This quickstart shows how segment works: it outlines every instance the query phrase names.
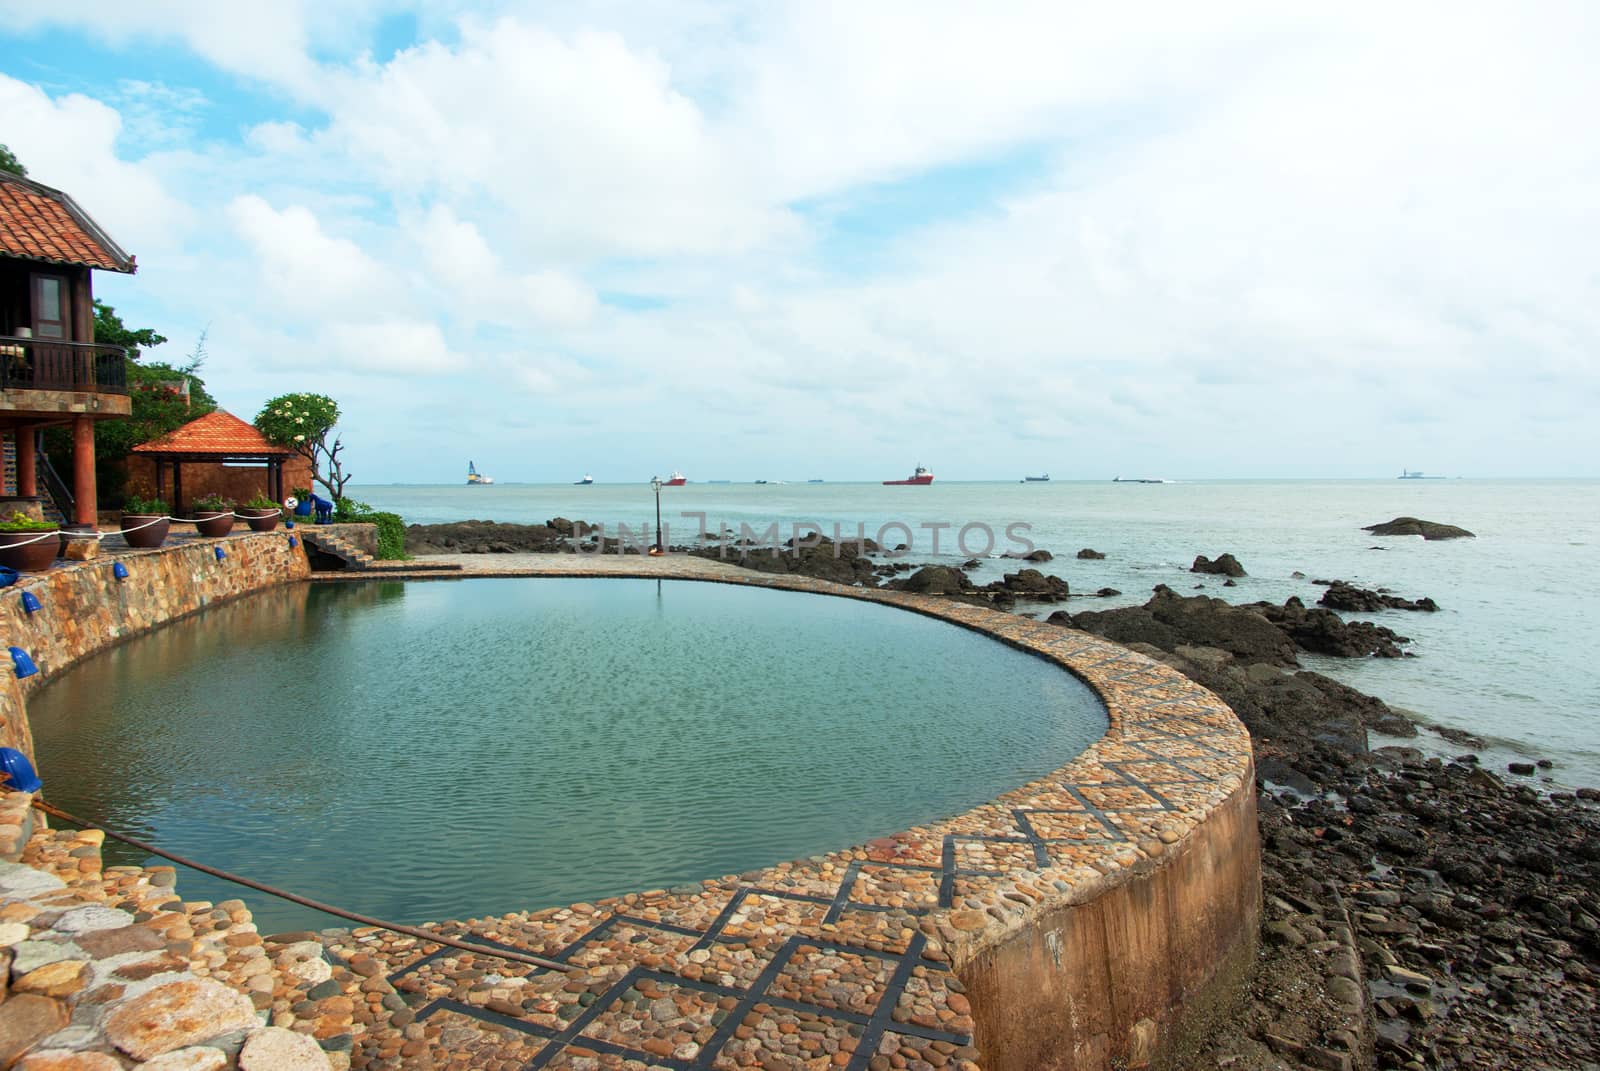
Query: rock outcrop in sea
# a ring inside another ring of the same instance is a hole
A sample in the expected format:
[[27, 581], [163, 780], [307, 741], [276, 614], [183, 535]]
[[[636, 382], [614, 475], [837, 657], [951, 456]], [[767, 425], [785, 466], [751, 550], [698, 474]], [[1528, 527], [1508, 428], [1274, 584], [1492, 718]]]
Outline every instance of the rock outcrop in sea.
[[1475, 538], [1474, 533], [1461, 527], [1404, 516], [1387, 522], [1366, 526], [1362, 530], [1381, 536], [1421, 536], [1426, 540], [1442, 540], [1458, 538]]
[[1195, 573], [1222, 575], [1228, 577], [1240, 577], [1248, 575], [1235, 556], [1230, 553], [1224, 553], [1214, 560], [1204, 555], [1198, 555], [1188, 571]]

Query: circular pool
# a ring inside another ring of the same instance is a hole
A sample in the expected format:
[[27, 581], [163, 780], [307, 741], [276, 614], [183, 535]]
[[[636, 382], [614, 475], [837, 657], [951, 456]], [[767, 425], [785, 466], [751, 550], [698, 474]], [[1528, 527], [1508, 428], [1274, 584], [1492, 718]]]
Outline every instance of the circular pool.
[[[691, 881], [836, 849], [965, 810], [1064, 764], [1106, 730], [1105, 708], [1089, 688], [1058, 666], [949, 623], [854, 599], [689, 581], [564, 579], [281, 586], [210, 610], [85, 660], [28, 701], [47, 798], [68, 810], [138, 834], [174, 851], [358, 911], [407, 922], [489, 915]], [[256, 895], [251, 909], [266, 932], [330, 924], [327, 917]], [[238, 888], [186, 872], [181, 883], [187, 898], [230, 899]]]

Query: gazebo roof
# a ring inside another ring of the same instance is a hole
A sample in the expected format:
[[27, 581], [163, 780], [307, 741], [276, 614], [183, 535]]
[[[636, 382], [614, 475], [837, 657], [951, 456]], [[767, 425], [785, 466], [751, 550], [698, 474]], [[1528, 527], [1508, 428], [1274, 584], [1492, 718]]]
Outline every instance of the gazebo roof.
[[133, 452], [170, 459], [206, 461], [239, 460], [264, 460], [295, 455], [293, 450], [270, 443], [258, 429], [223, 409], [218, 410], [192, 421], [157, 439], [134, 447]]

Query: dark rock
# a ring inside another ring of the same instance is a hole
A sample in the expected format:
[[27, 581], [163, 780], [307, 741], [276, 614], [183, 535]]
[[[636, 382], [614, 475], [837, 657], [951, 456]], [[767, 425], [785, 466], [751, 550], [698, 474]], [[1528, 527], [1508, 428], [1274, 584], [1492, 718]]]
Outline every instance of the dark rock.
[[479, 554], [490, 553], [558, 553], [572, 550], [567, 539], [576, 533], [577, 525], [562, 518], [555, 518], [565, 526], [565, 531], [546, 525], [503, 524], [491, 521], [474, 520], [436, 525], [409, 525], [406, 530], [405, 546], [408, 553], [417, 556], [457, 553]]
[[946, 566], [930, 565], [922, 568], [903, 580], [891, 582], [890, 587], [920, 594], [950, 594], [975, 590], [972, 582], [962, 571]]
[[1096, 595], [1100, 597], [1109, 597], [1118, 596], [1123, 593], [1117, 589], [1109, 587], [1104, 587], [1097, 590]]
[[1536, 767], [1533, 763], [1521, 762], [1510, 762], [1507, 767], [1508, 771], [1514, 774], [1525, 776], [1534, 775]]
[[1090, 548], [1083, 548], [1077, 552], [1076, 557], [1081, 560], [1103, 560], [1107, 555]]
[[1035, 569], [1023, 569], [1016, 573], [1005, 574], [1002, 581], [989, 585], [988, 590], [1000, 590], [1017, 597], [1033, 600], [1054, 600], [1066, 598], [1070, 593], [1069, 584], [1064, 580], [1055, 576], [1044, 574]]
[[1202, 573], [1222, 575], [1230, 577], [1239, 577], [1247, 575], [1243, 567], [1231, 553], [1223, 553], [1214, 561], [1201, 554], [1196, 557], [1189, 571], [1193, 573]]
[[1036, 549], [1025, 554], [1019, 554], [1011, 552], [1006, 553], [1003, 557], [1034, 562], [1048, 562], [1053, 560], [1053, 555], [1050, 551], [1042, 549]]
[[1363, 527], [1363, 530], [1382, 536], [1410, 536], [1421, 535], [1426, 541], [1468, 537], [1474, 537], [1474, 533], [1456, 526], [1422, 520], [1412, 517], [1398, 517], [1390, 521]]
[[1259, 614], [1205, 596], [1184, 597], [1162, 584], [1144, 606], [1102, 611], [1086, 611], [1073, 616], [1076, 626], [1120, 643], [1146, 643], [1169, 652], [1180, 645], [1220, 648], [1242, 664], [1263, 663], [1281, 666], [1296, 666], [1294, 642]]
[[1267, 602], [1248, 604], [1247, 609], [1253, 610], [1287, 634], [1298, 647], [1309, 652], [1344, 657], [1376, 657], [1396, 658], [1405, 656], [1400, 646], [1411, 641], [1385, 627], [1366, 622], [1347, 622], [1331, 611], [1319, 608], [1306, 608], [1298, 597], [1290, 597], [1281, 608]]
[[1342, 580], [1333, 580], [1318, 602], [1322, 606], [1345, 612], [1369, 613], [1389, 609], [1434, 612], [1440, 608], [1432, 599], [1427, 597], [1414, 601], [1384, 593], [1361, 588]]
[[[753, 545], [737, 541], [718, 547], [699, 547], [689, 552], [692, 556], [734, 564], [754, 571], [784, 575], [802, 575], [849, 585], [877, 587], [877, 576], [912, 568], [911, 563], [894, 563], [880, 567], [867, 555], [877, 548], [870, 540], [863, 544], [853, 540], [836, 542], [826, 537], [817, 537], [815, 546], [804, 540], [790, 540], [780, 547]], [[937, 568], [966, 579], [959, 571], [942, 566]]]
[[971, 570], [979, 568], [982, 564], [982, 560], [975, 558], [964, 561], [961, 567], [964, 570]]

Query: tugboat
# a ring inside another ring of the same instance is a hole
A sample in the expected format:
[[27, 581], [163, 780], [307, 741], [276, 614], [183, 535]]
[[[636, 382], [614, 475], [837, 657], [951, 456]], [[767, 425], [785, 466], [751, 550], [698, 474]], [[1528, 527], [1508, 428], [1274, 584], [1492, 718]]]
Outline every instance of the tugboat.
[[585, 474], [581, 480], [575, 481], [575, 485], [582, 486], [592, 485], [595, 481], [591, 474]]
[[686, 483], [686, 477], [679, 470], [674, 470], [669, 479], [663, 482], [663, 486], [672, 487], [684, 486]]
[[928, 468], [918, 465], [911, 477], [904, 479], [883, 481], [883, 485], [910, 485], [923, 486], [931, 484], [935, 478]]
[[477, 471], [473, 462], [469, 460], [469, 465], [466, 482], [468, 486], [479, 485], [492, 485], [494, 482], [493, 478], [485, 474], [482, 474]]

